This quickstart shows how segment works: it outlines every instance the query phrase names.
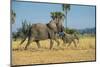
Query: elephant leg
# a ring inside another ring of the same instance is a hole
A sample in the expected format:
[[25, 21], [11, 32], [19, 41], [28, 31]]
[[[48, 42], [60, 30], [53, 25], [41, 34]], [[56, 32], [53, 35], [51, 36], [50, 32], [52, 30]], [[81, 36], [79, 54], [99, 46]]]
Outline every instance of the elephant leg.
[[77, 43], [79, 44], [79, 38]]
[[23, 43], [26, 39], [25, 37], [20, 43], [19, 45], [23, 44]]
[[53, 41], [54, 40], [50, 39], [50, 49], [52, 49], [53, 45]]
[[39, 41], [40, 40], [36, 40], [36, 41], [38, 48], [41, 48]]
[[23, 39], [20, 43], [18, 47], [18, 48], [22, 48], [20, 46], [23, 44], [26, 39], [27, 38], [23, 38]]
[[70, 41], [67, 47], [69, 47], [71, 45], [72, 41]]
[[78, 38], [77, 45], [78, 43], [77, 48], [79, 45], [79, 40]]
[[32, 38], [30, 36], [28, 39], [27, 45], [26, 43], [25, 50], [26, 50], [28, 46], [29, 46], [32, 41]]
[[66, 42], [63, 38], [62, 42], [63, 40], [63, 46], [66, 46]]
[[60, 44], [59, 40], [57, 38], [53, 39], [57, 42], [57, 46], [61, 45]]
[[75, 40], [73, 40], [74, 46], [77, 47]]

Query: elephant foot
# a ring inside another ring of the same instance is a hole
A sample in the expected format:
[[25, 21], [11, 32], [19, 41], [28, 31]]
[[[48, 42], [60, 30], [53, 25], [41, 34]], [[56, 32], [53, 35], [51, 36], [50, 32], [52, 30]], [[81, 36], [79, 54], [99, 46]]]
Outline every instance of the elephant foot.
[[27, 50], [27, 47], [25, 47], [24, 50]]

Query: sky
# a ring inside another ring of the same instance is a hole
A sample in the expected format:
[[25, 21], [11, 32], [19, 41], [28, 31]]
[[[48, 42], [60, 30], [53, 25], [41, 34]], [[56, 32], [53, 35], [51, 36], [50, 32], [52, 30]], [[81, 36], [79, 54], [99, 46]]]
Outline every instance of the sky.
[[[26, 20], [27, 21], [32, 24], [38, 23], [42, 23], [46, 24], [47, 23], [51, 20], [50, 13], [51, 12], [53, 12], [58, 11], [63, 12], [62, 9], [62, 4], [58, 4], [44, 3], [27, 2], [14, 1], [12, 1], [12, 5], [11, 9], [16, 13], [16, 19], [14, 24], [12, 24], [12, 31], [17, 31], [17, 29], [21, 27], [22, 21]], [[95, 6], [77, 5], [71, 5], [71, 8], [69, 12], [68, 10], [67, 19], [67, 27], [70, 28], [80, 29], [91, 28], [95, 27]], [[65, 24], [66, 26], [65, 21], [63, 25], [66, 27]]]

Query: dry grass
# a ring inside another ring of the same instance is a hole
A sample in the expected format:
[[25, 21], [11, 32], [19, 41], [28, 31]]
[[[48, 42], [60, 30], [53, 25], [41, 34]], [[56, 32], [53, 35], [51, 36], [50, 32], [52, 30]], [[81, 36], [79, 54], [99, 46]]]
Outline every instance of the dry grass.
[[20, 46], [22, 47], [18, 47], [18, 45], [20, 42], [21, 41], [12, 42], [12, 64], [15, 65], [20, 65], [35, 64], [39, 64], [54, 63], [67, 62], [71, 62], [86, 61], [92, 61], [96, 60], [95, 57], [96, 57], [95, 54], [95, 38], [93, 37], [86, 37], [88, 38], [84, 37], [86, 38], [81, 38], [80, 41], [80, 43], [76, 45], [78, 45], [78, 49], [77, 47], [76, 49], [72, 43], [70, 47], [69, 46], [68, 48], [66, 43], [66, 47], [62, 46], [62, 40], [60, 46], [58, 49], [56, 42], [54, 42], [54, 45], [52, 50], [49, 50], [49, 45], [50, 47], [49, 40], [41, 41], [40, 43], [42, 48], [40, 48], [38, 49], [36, 44], [35, 42], [31, 43], [31, 44], [28, 48], [28, 50], [14, 50], [18, 48], [23, 49], [27, 41]]

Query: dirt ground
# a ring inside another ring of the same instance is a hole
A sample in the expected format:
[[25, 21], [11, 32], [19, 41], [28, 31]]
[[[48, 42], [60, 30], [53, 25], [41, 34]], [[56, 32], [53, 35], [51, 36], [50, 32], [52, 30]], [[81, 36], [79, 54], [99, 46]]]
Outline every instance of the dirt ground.
[[[60, 47], [57, 47], [57, 43], [55, 42], [54, 41], [53, 49], [51, 50], [49, 49], [50, 43], [50, 41], [48, 40], [40, 41], [41, 47], [42, 48], [37, 48], [37, 46], [35, 42], [31, 43], [27, 50], [23, 50], [27, 41], [24, 42], [26, 43], [24, 43], [19, 47], [20, 40], [16, 41], [13, 41], [12, 44], [12, 65], [20, 65], [35, 64], [39, 64], [54, 63], [68, 62], [72, 62], [87, 61], [92, 61], [96, 60], [95, 57], [96, 57], [95, 54], [95, 38], [93, 37], [84, 37], [86, 38], [81, 38], [79, 44], [76, 45], [79, 47], [75, 48], [74, 45], [75, 44], [71, 44], [68, 48], [67, 45], [69, 44], [66, 44], [66, 46], [62, 46], [63, 43], [60, 39]], [[15, 50], [19, 48], [20, 48], [20, 50]]]

